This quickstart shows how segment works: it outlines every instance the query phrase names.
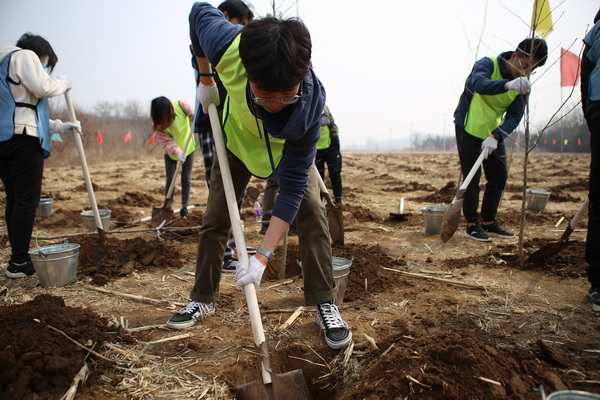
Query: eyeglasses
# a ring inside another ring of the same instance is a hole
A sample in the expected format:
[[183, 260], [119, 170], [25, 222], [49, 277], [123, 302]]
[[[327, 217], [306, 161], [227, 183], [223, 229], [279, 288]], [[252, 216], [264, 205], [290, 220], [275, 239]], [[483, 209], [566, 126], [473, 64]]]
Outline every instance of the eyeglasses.
[[263, 106], [272, 104], [276, 100], [282, 104], [287, 105], [293, 104], [299, 101], [302, 96], [302, 83], [300, 81], [299, 94], [288, 96], [283, 96], [278, 98], [272, 97], [256, 97], [252, 96], [252, 101], [256, 104]]

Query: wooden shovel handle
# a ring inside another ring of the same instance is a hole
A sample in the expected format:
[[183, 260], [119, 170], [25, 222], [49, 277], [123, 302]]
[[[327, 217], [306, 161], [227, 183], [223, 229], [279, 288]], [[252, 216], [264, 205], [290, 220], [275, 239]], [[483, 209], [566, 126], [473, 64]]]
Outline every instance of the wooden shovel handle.
[[565, 231], [561, 237], [561, 242], [566, 242], [571, 234], [575, 229], [583, 216], [588, 210], [589, 202], [589, 198], [586, 199], [576, 214], [570, 222]]
[[[220, 122], [217, 110], [214, 104], [208, 105], [208, 112], [214, 137], [216, 153], [222, 177], [226, 198], [227, 205], [238, 256], [242, 265], [246, 268], [248, 267], [248, 256], [234, 189], [229, 166]], [[266, 346], [265, 338], [256, 291], [254, 284], [250, 283], [243, 287], [248, 308], [255, 344], [261, 354], [261, 370], [264, 385], [272, 382], [272, 378], [270, 372], [270, 358]]]
[[[174, 190], [175, 182], [183, 163], [178, 159], [176, 169], [174, 174], [170, 185], [166, 195], [165, 198], [165, 205], [169, 200]], [[189, 146], [189, 144], [193, 135], [193, 131], [192, 133], [191, 131], [186, 141], [185, 147], [184, 148], [183, 153], [186, 154]]]
[[[103, 232], [103, 227], [99, 213], [95, 196], [91, 180], [84, 150], [80, 133], [73, 133], [82, 168], [85, 182], [90, 201], [95, 223], [98, 230]], [[70, 121], [74, 123], [77, 121], [72, 101], [70, 95], [70, 89], [64, 95], [69, 115]]]

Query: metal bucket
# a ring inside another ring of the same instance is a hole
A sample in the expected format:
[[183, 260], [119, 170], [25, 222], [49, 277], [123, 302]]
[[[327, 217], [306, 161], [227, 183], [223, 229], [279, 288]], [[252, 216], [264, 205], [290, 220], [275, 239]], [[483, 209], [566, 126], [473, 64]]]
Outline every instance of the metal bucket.
[[30, 256], [38, 277], [40, 283], [42, 287], [63, 287], [76, 281], [78, 258], [80, 245], [75, 243], [64, 243], [40, 247], [29, 251]]
[[[96, 224], [94, 219], [94, 215], [92, 210], [85, 210], [81, 214], [85, 228], [90, 232], [96, 231], [97, 229]], [[107, 209], [100, 209], [98, 210], [102, 226], [104, 231], [109, 231], [111, 215], [112, 211]]]
[[541, 211], [545, 210], [548, 200], [550, 196], [551, 192], [542, 190], [526, 190], [527, 209]]
[[350, 260], [338, 257], [332, 257], [334, 279], [336, 284], [337, 289], [335, 297], [335, 305], [340, 306], [343, 302], [348, 280], [349, 271], [352, 264], [352, 260]]
[[442, 205], [437, 206], [429, 206], [421, 208], [425, 226], [425, 233], [428, 235], [440, 234], [442, 226], [444, 212], [446, 207]]
[[596, 400], [600, 399], [600, 395], [589, 393], [590, 392], [578, 391], [565, 390], [563, 391], [557, 391], [544, 398], [547, 400]]
[[36, 216], [41, 217], [51, 216], [52, 212], [53, 198], [49, 198], [45, 197], [40, 199], [40, 202], [37, 210], [36, 211]]

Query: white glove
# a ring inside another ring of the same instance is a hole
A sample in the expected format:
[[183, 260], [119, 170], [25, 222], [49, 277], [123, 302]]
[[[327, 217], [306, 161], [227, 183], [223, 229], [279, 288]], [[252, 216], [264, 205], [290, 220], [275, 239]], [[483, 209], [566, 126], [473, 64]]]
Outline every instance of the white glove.
[[216, 83], [210, 86], [203, 84], [201, 81], [198, 85], [196, 94], [198, 102], [202, 105], [202, 109], [205, 114], [208, 114], [208, 106], [211, 104], [215, 104], [217, 107], [220, 103], [220, 101], [218, 89]]
[[59, 75], [55, 78], [58, 80], [61, 80], [65, 82], [68, 90], [72, 89], [72, 82], [69, 76], [67, 75]]
[[490, 153], [491, 153], [496, 149], [498, 144], [498, 140], [493, 136], [488, 136], [482, 143], [481, 147], [484, 154], [484, 159], [487, 159]]
[[80, 121], [76, 121], [75, 123], [71, 122], [67, 122], [63, 123], [61, 131], [61, 133], [66, 134], [68, 134], [78, 132], [81, 136], [82, 134], [82, 129]]
[[263, 264], [254, 254], [249, 260], [249, 265], [245, 274], [244, 273], [244, 269], [242, 264], [240, 262], [236, 267], [236, 271], [237, 285], [243, 288], [246, 284], [253, 283], [257, 289], [260, 284], [262, 276], [266, 268], [266, 264]]
[[526, 94], [530, 93], [531, 89], [531, 83], [527, 79], [523, 77], [519, 77], [506, 83], [505, 87], [506, 87], [507, 90], [513, 90], [518, 92], [521, 94]]
[[183, 152], [181, 152], [177, 154], [177, 157], [180, 162], [181, 160], [181, 163], [185, 163], [187, 157], [186, 156]]

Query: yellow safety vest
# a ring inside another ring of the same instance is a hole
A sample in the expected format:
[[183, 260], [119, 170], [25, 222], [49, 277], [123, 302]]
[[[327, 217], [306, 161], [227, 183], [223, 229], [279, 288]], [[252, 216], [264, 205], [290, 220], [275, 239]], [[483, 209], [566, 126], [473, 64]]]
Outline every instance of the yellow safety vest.
[[[262, 121], [251, 113], [246, 95], [248, 82], [245, 69], [239, 55], [239, 49], [240, 35], [238, 35], [225, 52], [216, 66], [220, 78], [228, 93], [225, 102], [223, 115], [224, 129], [227, 149], [240, 159], [253, 175], [262, 178], [267, 178], [272, 174], [272, 170], [264, 135], [268, 134], [265, 130]], [[272, 155], [275, 166], [279, 164], [282, 158], [285, 139], [279, 139], [268, 136]]]
[[[505, 93], [494, 95], [483, 95], [476, 92], [474, 93], [465, 117], [465, 131], [473, 136], [484, 139], [490, 136], [492, 132], [500, 125], [504, 114], [512, 102], [520, 93], [510, 90]], [[496, 57], [488, 57], [493, 61], [494, 69], [490, 79], [495, 80], [499, 80], [503, 79], [499, 66], [498, 61]]]
[[[175, 101], [173, 104], [175, 112], [175, 118], [173, 122], [164, 132], [170, 135], [178, 146], [183, 150], [184, 150], [187, 139], [190, 134], [192, 135], [187, 151], [185, 155], [187, 156], [194, 152], [196, 148], [195, 139], [191, 132], [189, 116], [184, 112], [179, 103], [179, 101]], [[169, 156], [173, 161], [178, 159], [177, 155], [169, 154]]]

